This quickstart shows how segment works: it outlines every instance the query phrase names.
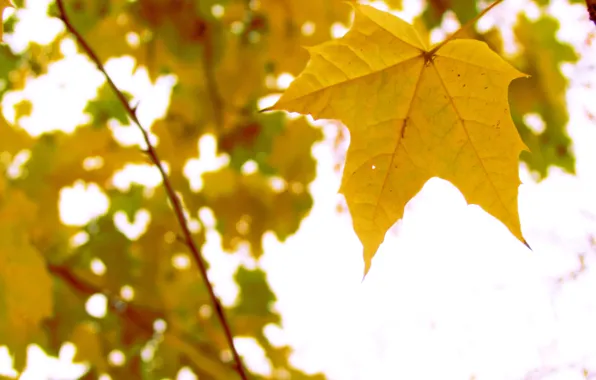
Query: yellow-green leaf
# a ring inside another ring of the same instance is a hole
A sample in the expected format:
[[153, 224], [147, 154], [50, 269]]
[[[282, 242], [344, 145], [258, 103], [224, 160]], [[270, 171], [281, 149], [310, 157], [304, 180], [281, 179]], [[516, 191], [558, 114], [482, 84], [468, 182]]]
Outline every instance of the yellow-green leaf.
[[[13, 7], [13, 4], [11, 4], [10, 0], [0, 0], [0, 21], [2, 20], [2, 16], [4, 12], [5, 9], [9, 7]], [[3, 40], [3, 27], [0, 27], [0, 42], [4, 41]]]
[[511, 119], [507, 97], [509, 82], [524, 75], [502, 59], [484, 43], [473, 40], [452, 40], [434, 49], [429, 48], [413, 26], [396, 17], [369, 6], [355, 5], [355, 21], [349, 32], [342, 38], [309, 48], [311, 57], [308, 66], [292, 84], [272, 109], [310, 114], [316, 119], [339, 119], [349, 128], [351, 138], [340, 191], [344, 193], [353, 219], [354, 228], [364, 247], [365, 272], [389, 228], [402, 216], [406, 203], [417, 194], [427, 180], [433, 177], [445, 178], [459, 188], [469, 202], [478, 205], [504, 223], [519, 240], [523, 241], [518, 214], [517, 198], [519, 181], [518, 170], [519, 153], [525, 148]]
[[75, 362], [88, 362], [101, 372], [105, 372], [107, 368], [107, 362], [102, 349], [98, 327], [93, 323], [88, 321], [84, 321], [75, 326], [69, 340], [75, 345], [77, 349], [74, 359]]

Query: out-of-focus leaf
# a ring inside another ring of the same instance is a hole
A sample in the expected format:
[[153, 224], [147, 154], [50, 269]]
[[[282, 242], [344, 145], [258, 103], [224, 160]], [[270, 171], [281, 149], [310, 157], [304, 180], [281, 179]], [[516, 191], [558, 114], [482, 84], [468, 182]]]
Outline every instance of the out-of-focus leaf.
[[[516, 37], [521, 44], [522, 50], [516, 59], [517, 67], [524, 72], [530, 74], [530, 78], [525, 81], [514, 82], [511, 87], [511, 104], [513, 117], [523, 139], [532, 152], [521, 155], [531, 169], [539, 173], [542, 177], [546, 176], [548, 168], [552, 165], [560, 167], [569, 172], [573, 173], [575, 169], [575, 160], [570, 148], [571, 141], [566, 131], [568, 116], [566, 106], [565, 93], [568, 83], [561, 71], [561, 64], [565, 62], [575, 62], [578, 58], [572, 47], [560, 41], [555, 37], [560, 25], [556, 19], [549, 17], [544, 17], [532, 22], [524, 16], [520, 16], [514, 30]], [[535, 132], [526, 125], [523, 116], [529, 113], [538, 113], [546, 125], [544, 131]]]
[[20, 62], [20, 57], [12, 52], [9, 47], [5, 44], [0, 44], [0, 78], [5, 81], [5, 86], [0, 87], [0, 96], [2, 96], [6, 91], [10, 89], [12, 83], [9, 79], [10, 73], [17, 69]]
[[276, 299], [274, 294], [269, 287], [267, 282], [265, 273], [260, 270], [249, 270], [240, 266], [235, 276], [235, 280], [240, 286], [239, 303], [230, 311], [236, 319], [242, 316], [257, 317], [267, 317], [267, 323], [276, 323], [280, 320], [279, 316], [272, 313], [271, 308]]
[[222, 54], [223, 38], [221, 26], [212, 20], [206, 19], [199, 6], [199, 2], [191, 1], [179, 1], [175, 3], [161, 0], [147, 0], [140, 2], [136, 2], [131, 5], [131, 12], [137, 20], [141, 21], [143, 26], [150, 29], [155, 38], [163, 40], [169, 51], [179, 59], [191, 61], [198, 61], [205, 59], [217, 61]]
[[24, 59], [28, 67], [34, 75], [38, 76], [48, 73], [48, 69], [51, 64], [64, 58], [60, 46], [61, 40], [57, 39], [48, 45], [43, 45], [33, 42], [29, 42], [25, 54]]
[[[124, 125], [128, 124], [128, 116], [125, 109], [116, 96], [112, 89], [106, 84], [100, 87], [97, 98], [89, 102], [84, 110], [93, 118], [93, 126], [98, 127], [106, 127], [106, 124], [109, 119], [115, 119]], [[132, 97], [128, 96], [129, 100]]]
[[271, 152], [274, 140], [282, 131], [286, 127], [285, 122], [285, 116], [281, 114], [273, 114], [269, 115], [263, 114], [256, 118], [250, 118], [237, 124], [233, 129], [226, 133], [221, 135], [218, 146], [223, 153], [229, 154], [231, 159], [230, 166], [238, 171], [247, 161], [251, 160], [257, 163], [261, 171], [267, 174], [273, 173], [272, 169], [268, 162], [268, 158]]
[[[0, 17], [3, 14], [5, 9], [13, 6], [10, 2], [9, 0], [0, 0]], [[4, 41], [3, 40], [3, 28], [1, 24], [0, 26], [0, 42]]]
[[0, 152], [4, 152], [4, 154], [9, 154], [11, 160], [13, 159], [15, 154], [27, 149], [32, 145], [34, 141], [28, 133], [19, 126], [14, 126], [6, 122], [6, 120], [0, 114], [0, 137]]
[[75, 362], [88, 362], [101, 373], [106, 372], [108, 365], [99, 337], [99, 326], [95, 323], [87, 321], [83, 321], [75, 326], [69, 341], [75, 345], [77, 349], [74, 359]]
[[477, 0], [429, 0], [429, 5], [423, 13], [422, 17], [429, 29], [431, 29], [440, 25], [445, 12], [449, 11], [453, 11], [462, 25], [471, 20], [478, 14]]
[[115, 212], [122, 211], [125, 213], [129, 220], [133, 220], [135, 218], [136, 214], [142, 207], [144, 202], [144, 198], [143, 194], [144, 190], [143, 186], [133, 184], [127, 192], [123, 193], [118, 190], [109, 191], [111, 211]]
[[261, 33], [268, 50], [267, 56], [273, 73], [280, 74], [286, 72], [296, 75], [303, 69], [308, 59], [308, 53], [302, 46], [312, 46], [332, 38], [331, 29], [334, 24], [338, 24], [348, 27], [352, 10], [348, 3], [337, 1], [309, 1], [293, 0], [282, 2], [275, 0], [265, 0], [260, 2], [260, 6], [256, 11], [261, 12], [261, 18], [255, 17], [253, 23], [264, 26]]
[[216, 172], [207, 173], [202, 176], [205, 183], [203, 194], [217, 217], [217, 229], [222, 235], [222, 242], [224, 249], [231, 251], [236, 250], [241, 242], [245, 241], [249, 242], [253, 254], [259, 257], [262, 252], [262, 235], [267, 231], [272, 231], [281, 239], [285, 239], [289, 234], [295, 232], [304, 216], [312, 204], [312, 199], [301, 184], [281, 191], [275, 191], [268, 179], [259, 173], [244, 175], [231, 168], [226, 168]]
[[394, 9], [401, 10], [403, 6], [403, 1], [401, 0], [384, 0], [385, 3], [392, 9]]
[[278, 175], [290, 184], [297, 183], [303, 186], [307, 185], [315, 178], [316, 172], [316, 163], [311, 154], [312, 145], [321, 140], [323, 136], [321, 130], [316, 128], [309, 124], [306, 118], [297, 118], [299, 119], [288, 120], [281, 134], [277, 135], [273, 142], [273, 148], [271, 153], [267, 158], [267, 162], [270, 167], [274, 168], [276, 175]]
[[[69, 18], [78, 32], [84, 35], [90, 30], [99, 22], [110, 13], [111, 4], [118, 1], [90, 0], [65, 0], [64, 3], [66, 11], [69, 16]], [[50, 9], [50, 14], [58, 14], [55, 9]]]
[[42, 320], [51, 316], [53, 307], [52, 296], [52, 280], [47, 271], [42, 256], [29, 242], [28, 233], [32, 225], [36, 222], [37, 206], [25, 197], [22, 192], [12, 192], [0, 195], [0, 344], [9, 346], [15, 358], [15, 368], [22, 369], [25, 363], [25, 350], [28, 344], [38, 339], [40, 332], [39, 328]]

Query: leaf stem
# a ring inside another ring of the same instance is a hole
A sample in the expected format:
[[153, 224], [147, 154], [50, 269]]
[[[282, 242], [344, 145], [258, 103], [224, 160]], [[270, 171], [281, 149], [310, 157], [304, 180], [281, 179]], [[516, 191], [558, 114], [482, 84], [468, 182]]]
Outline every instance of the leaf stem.
[[447, 43], [455, 39], [463, 30], [467, 29], [473, 25], [488, 12], [497, 5], [501, 3], [504, 0], [496, 0], [494, 2], [465, 24], [439, 44], [429, 51], [426, 55], [430, 57], [434, 55], [437, 51]]
[[162, 178], [163, 184], [176, 216], [180, 227], [182, 231], [185, 243], [188, 247], [196, 263], [209, 294], [211, 301], [214, 306], [218, 318], [223, 329], [229, 347], [231, 351], [236, 364], [236, 369], [242, 380], [248, 380], [247, 372], [237, 351], [234, 344], [232, 332], [219, 299], [215, 294], [212, 286], [208, 278], [206, 266], [199, 249], [193, 239], [183, 209], [181, 202], [175, 191], [163, 166], [156, 150], [152, 144], [148, 133], [142, 126], [135, 111], [130, 105], [123, 93], [115, 84], [112, 79], [108, 74], [103, 64], [97, 55], [81, 34], [79, 33], [71, 22], [66, 12], [63, 0], [55, 0], [59, 10], [59, 17], [62, 21], [67, 29], [75, 38], [81, 47], [88, 56], [95, 64], [104, 77], [131, 119], [138, 127], [147, 146], [146, 153], [157, 168]]

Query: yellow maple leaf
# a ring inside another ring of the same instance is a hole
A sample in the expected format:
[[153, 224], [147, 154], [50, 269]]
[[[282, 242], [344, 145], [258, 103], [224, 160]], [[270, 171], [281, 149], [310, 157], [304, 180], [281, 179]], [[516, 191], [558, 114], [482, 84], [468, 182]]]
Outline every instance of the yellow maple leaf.
[[520, 226], [517, 201], [519, 181], [518, 166], [519, 154], [525, 147], [511, 119], [508, 102], [508, 88], [511, 81], [524, 75], [502, 59], [484, 43], [476, 40], [450, 39], [430, 49], [412, 25], [390, 14], [365, 5], [355, 5], [355, 20], [345, 37], [308, 48], [310, 59], [308, 65], [271, 109], [310, 114], [316, 119], [339, 119], [349, 128], [351, 138], [340, 190], [344, 194], [353, 219], [353, 226], [364, 247], [365, 273], [369, 270], [371, 262], [387, 231], [403, 214], [406, 203], [417, 194], [428, 179], [438, 177], [449, 181], [459, 188], [469, 202], [478, 205], [504, 223], [517, 238], [524, 242]]
[[[0, 21], [4, 20], [2, 19], [2, 15], [3, 15], [5, 9], [9, 7], [14, 7], [10, 0], [0, 0]], [[0, 42], [4, 41], [3, 40], [3, 25], [0, 25]]]

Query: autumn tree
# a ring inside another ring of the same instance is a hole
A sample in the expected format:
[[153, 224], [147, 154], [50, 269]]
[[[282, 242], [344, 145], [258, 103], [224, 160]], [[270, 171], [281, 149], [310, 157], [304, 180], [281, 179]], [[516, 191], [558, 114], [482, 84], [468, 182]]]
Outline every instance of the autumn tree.
[[[233, 306], [223, 307], [206, 274], [218, 262], [207, 262], [202, 254], [210, 234], [221, 236], [221, 248], [231, 255], [261, 257], [264, 233], [271, 232], [282, 241], [296, 232], [313, 203], [308, 187], [316, 175], [311, 149], [324, 135], [308, 118], [279, 111], [293, 111], [319, 119], [338, 119], [348, 127], [351, 145], [345, 165], [342, 189], [364, 249], [367, 269], [388, 228], [402, 216], [404, 206], [433, 175], [452, 181], [466, 197], [502, 221], [523, 242], [517, 214], [518, 158], [542, 179], [553, 166], [574, 173], [574, 158], [566, 128], [568, 118], [564, 96], [567, 82], [560, 70], [561, 63], [577, 61], [575, 50], [557, 39], [558, 20], [545, 14], [535, 20], [518, 13], [513, 33], [519, 49], [513, 54], [505, 52], [501, 31], [496, 27], [481, 31], [475, 22], [487, 8], [476, 1], [431, 1], [411, 25], [386, 12], [368, 6], [339, 1], [149, 0], [60, 0], [45, 2], [15, 0], [4, 21], [5, 43], [0, 46], [0, 94], [6, 99], [31, 85], [35, 79], [55, 76], [56, 64], [68, 58], [70, 46], [97, 70], [98, 84], [74, 130], [31, 125], [29, 118], [41, 106], [27, 96], [4, 107], [0, 133], [0, 343], [9, 347], [17, 371], [24, 369], [26, 347], [33, 342], [54, 356], [66, 341], [77, 346], [76, 360], [90, 364], [84, 379], [108, 374], [114, 379], [173, 379], [182, 367], [188, 367], [202, 379], [264, 378], [279, 379], [324, 379], [323, 374], [307, 374], [290, 364], [291, 347], [273, 345], [263, 332], [268, 324], [280, 324], [280, 315], [271, 307], [276, 299], [262, 268], [241, 265], [234, 276], [240, 292]], [[166, 77], [174, 82], [165, 115], [147, 123], [137, 112], [146, 99], [127, 93], [109, 70], [110, 61], [127, 56], [154, 84]], [[65, 222], [59, 201], [65, 190], [77, 184], [95, 187], [109, 199], [106, 210], [82, 224]], [[235, 349], [233, 337], [253, 337], [264, 350], [273, 369], [270, 376], [249, 373]], [[15, 39], [33, 8], [54, 20], [55, 34], [44, 43]], [[215, 141], [221, 164], [193, 178], [188, 164], [201, 156], [199, 141], [207, 136]], [[130, 168], [149, 168], [159, 179], [155, 187], [135, 180], [128, 186], [119, 186], [116, 178]], [[429, 33], [439, 28], [446, 17], [455, 17], [464, 28], [438, 45], [428, 43]], [[130, 223], [143, 213], [151, 218], [138, 235], [129, 235], [114, 221], [124, 214]], [[289, 74], [296, 79], [274, 107], [263, 111], [260, 99], [285, 91], [278, 78]], [[89, 314], [88, 301], [99, 294], [107, 301], [107, 311], [102, 316]], [[527, 114], [537, 115], [545, 125], [541, 131], [529, 125]], [[125, 142], [118, 130], [138, 136], [134, 143]], [[332, 32], [339, 26], [353, 28], [341, 38]], [[402, 10], [402, 1], [387, 0], [389, 9]], [[115, 363], [112, 353], [119, 352], [125, 360]], [[539, 7], [547, 6], [547, 0], [535, 0]]]

